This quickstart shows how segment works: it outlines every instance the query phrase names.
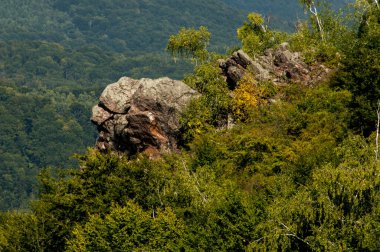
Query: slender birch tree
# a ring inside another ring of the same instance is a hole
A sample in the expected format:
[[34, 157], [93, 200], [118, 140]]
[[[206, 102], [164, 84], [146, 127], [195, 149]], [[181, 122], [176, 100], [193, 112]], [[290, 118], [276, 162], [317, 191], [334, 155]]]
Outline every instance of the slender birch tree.
[[322, 41], [326, 40], [325, 39], [323, 24], [320, 18], [319, 13], [317, 7], [317, 2], [313, 0], [300, 0], [301, 3], [308, 9], [311, 14], [315, 17], [319, 33], [321, 37]]

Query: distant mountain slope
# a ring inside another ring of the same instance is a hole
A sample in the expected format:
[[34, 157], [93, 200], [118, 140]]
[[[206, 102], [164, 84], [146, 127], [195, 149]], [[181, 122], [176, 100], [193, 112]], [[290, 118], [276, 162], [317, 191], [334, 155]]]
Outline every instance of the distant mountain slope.
[[[292, 30], [297, 18], [304, 18], [304, 12], [297, 0], [284, 1], [280, 0], [260, 0], [256, 1], [234, 0], [210, 0], [206, 1], [196, 0], [107, 0], [92, 1], [88, 0], [9, 0], [0, 2], [0, 39], [5, 40], [47, 40], [75, 48], [90, 44], [95, 45], [110, 51], [134, 53], [139, 52], [163, 52], [168, 36], [177, 32], [180, 27], [197, 27], [202, 25], [207, 26], [213, 35], [212, 46], [221, 49], [237, 43], [234, 35], [237, 27], [241, 25], [247, 13], [253, 11], [261, 13], [270, 18], [270, 24], [277, 29]], [[335, 0], [330, 3], [336, 7], [350, 0]]]
[[89, 0], [73, 1], [69, 4], [65, 1], [57, 0], [53, 7], [68, 14], [75, 26], [86, 38], [87, 42], [96, 43], [108, 48], [109, 47], [118, 51], [125, 50], [132, 52], [135, 51], [155, 51], [164, 49], [169, 35], [177, 32], [180, 27], [197, 27], [203, 25], [208, 27], [213, 34], [215, 44], [219, 46], [229, 44], [233, 41], [230, 36], [241, 23], [244, 17], [243, 12], [225, 4], [219, 0], [200, 1], [200, 0], [185, 1], [171, 0], [158, 0], [152, 1], [144, 0], [136, 1], [112, 0], [114, 1], [103, 0], [94, 2]]
[[[301, 20], [306, 18], [305, 11], [301, 4], [299, 0], [249, 0], [251, 1], [243, 0], [223, 0], [224, 3], [240, 10], [244, 12], [245, 15], [250, 12], [255, 12], [260, 13], [267, 18], [267, 21], [269, 21], [269, 25], [273, 28], [285, 31], [291, 31], [295, 29], [295, 25], [297, 20]], [[342, 8], [348, 3], [354, 0], [330, 0], [326, 1], [331, 7], [335, 9]]]
[[165, 47], [166, 41], [169, 35], [177, 32], [180, 27], [197, 27], [201, 25], [207, 26], [213, 34], [215, 44], [220, 46], [229, 44], [235, 39], [231, 36], [244, 18], [244, 13], [231, 6], [226, 4], [219, 0], [202, 1], [198, 0], [187, 1], [167, 0], [127, 0], [101, 0], [97, 1], [83, 0], [76, 1], [70, 0], [32, 0], [28, 1], [18, 0], [0, 2], [0, 32], [2, 40], [46, 40], [68, 45], [74, 48], [88, 44], [94, 44], [108, 50], [120, 52], [133, 52], [138, 51], [151, 52], [162, 51]]

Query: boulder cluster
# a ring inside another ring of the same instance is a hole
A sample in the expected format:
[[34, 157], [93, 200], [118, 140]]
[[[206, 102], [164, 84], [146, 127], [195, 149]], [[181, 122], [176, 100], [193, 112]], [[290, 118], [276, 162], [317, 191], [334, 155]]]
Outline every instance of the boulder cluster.
[[287, 43], [283, 43], [276, 49], [267, 49], [263, 55], [258, 56], [254, 59], [248, 56], [244, 51], [240, 50], [233, 53], [230, 57], [225, 60], [219, 60], [219, 65], [231, 90], [233, 90], [237, 85], [240, 79], [248, 72], [252, 73], [257, 81], [271, 81], [277, 85], [285, 85], [291, 83], [302, 83], [306, 85], [312, 85], [325, 77], [328, 73], [330, 69], [318, 64], [311, 66], [305, 63], [299, 52], [291, 52]]
[[125, 153], [132, 155], [138, 152], [144, 152], [152, 157], [162, 152], [177, 150], [177, 138], [179, 127], [179, 116], [191, 99], [199, 95], [199, 94], [180, 81], [173, 80], [168, 78], [135, 80], [127, 77], [123, 77], [115, 83], [108, 85], [100, 96], [98, 104], [93, 107], [91, 120], [97, 127], [99, 134], [96, 144], [96, 148], [101, 151], [115, 151]]

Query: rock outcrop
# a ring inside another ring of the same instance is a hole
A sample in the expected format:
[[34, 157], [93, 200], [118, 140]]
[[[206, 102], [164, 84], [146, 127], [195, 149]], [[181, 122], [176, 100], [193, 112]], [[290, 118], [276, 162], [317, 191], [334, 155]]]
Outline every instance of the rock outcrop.
[[172, 151], [177, 149], [177, 136], [179, 128], [179, 118], [185, 107], [189, 103], [191, 99], [198, 96], [199, 94], [180, 81], [173, 80], [168, 78], [135, 80], [127, 77], [122, 77], [118, 82], [108, 85], [100, 96], [98, 105], [93, 107], [91, 120], [97, 127], [99, 132], [99, 136], [96, 143], [96, 148], [102, 151], [114, 151], [126, 153], [132, 155], [138, 152], [145, 152], [151, 157], [157, 155], [162, 152]]
[[[97, 126], [99, 134], [96, 144], [96, 148], [102, 151], [115, 151], [125, 153], [129, 155], [144, 152], [153, 158], [163, 152], [177, 150], [177, 145], [179, 129], [179, 118], [185, 107], [191, 99], [200, 95], [180, 81], [176, 81], [168, 78], [135, 80], [127, 77], [122, 77], [118, 82], [108, 85], [100, 96], [98, 104], [93, 107], [91, 121]], [[297, 82], [312, 85], [326, 76], [330, 70], [320, 65], [316, 64], [312, 66], [305, 64], [300, 54], [289, 50], [288, 46], [285, 42], [276, 49], [268, 49], [265, 54], [252, 59], [241, 49], [225, 60], [219, 60], [219, 65], [231, 90], [235, 89], [240, 79], [249, 71], [259, 81], [270, 81], [277, 85], [284, 85]]]
[[287, 43], [282, 43], [276, 50], [272, 49], [266, 50], [264, 54], [253, 59], [248, 56], [245, 52], [241, 50], [234, 52], [232, 56], [225, 60], [219, 60], [219, 65], [222, 70], [228, 84], [231, 90], [235, 88], [238, 82], [246, 73], [248, 71], [254, 74], [257, 81], [271, 81], [278, 85], [284, 85], [290, 83], [302, 83], [306, 85], [312, 85], [324, 78], [330, 70], [321, 65], [308, 66], [303, 60], [300, 53], [296, 52], [291, 52]]

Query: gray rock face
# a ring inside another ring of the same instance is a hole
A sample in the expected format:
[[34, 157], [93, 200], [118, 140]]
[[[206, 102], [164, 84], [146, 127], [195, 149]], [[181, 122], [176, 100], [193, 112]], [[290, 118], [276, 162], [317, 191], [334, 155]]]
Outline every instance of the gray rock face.
[[91, 120], [97, 127], [99, 132], [99, 136], [96, 144], [96, 148], [102, 151], [115, 151], [122, 152], [132, 155], [138, 152], [144, 152], [151, 156], [159, 155], [159, 152], [177, 150], [177, 136], [179, 128], [179, 124], [178, 120], [184, 109], [191, 99], [200, 95], [180, 81], [173, 80], [168, 78], [135, 80], [127, 77], [122, 77], [118, 82], [108, 85], [99, 98], [100, 102], [93, 107]]
[[254, 74], [255, 79], [258, 81], [272, 81], [276, 84], [281, 85], [298, 82], [303, 83], [306, 85], [311, 85], [322, 79], [328, 74], [329, 70], [323, 66], [318, 64], [311, 66], [305, 64], [299, 52], [290, 52], [288, 43], [283, 43], [276, 50], [268, 49], [264, 54], [254, 59], [250, 58], [246, 53], [241, 50], [234, 52], [227, 60], [219, 60], [219, 65], [222, 70], [228, 84], [231, 90], [235, 88], [239, 81], [245, 74], [248, 71]]
[[121, 77], [118, 82], [108, 85], [105, 89], [100, 97], [100, 103], [110, 111], [116, 113], [125, 113], [131, 107], [130, 103], [132, 96], [139, 87], [139, 82], [128, 77]]
[[100, 125], [104, 122], [111, 118], [114, 115], [110, 112], [109, 112], [102, 107], [101, 107], [97, 105], [92, 108], [92, 115], [91, 119], [95, 124]]

